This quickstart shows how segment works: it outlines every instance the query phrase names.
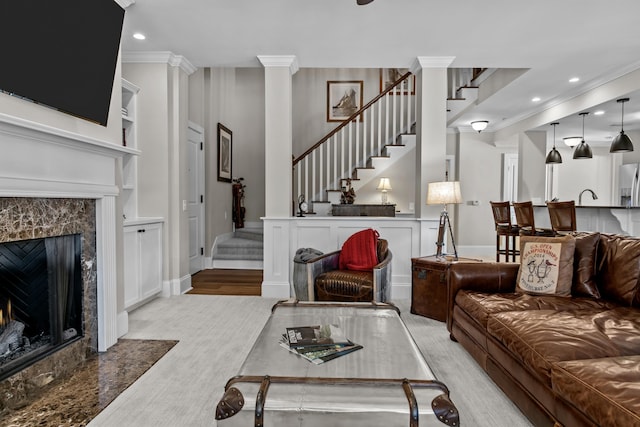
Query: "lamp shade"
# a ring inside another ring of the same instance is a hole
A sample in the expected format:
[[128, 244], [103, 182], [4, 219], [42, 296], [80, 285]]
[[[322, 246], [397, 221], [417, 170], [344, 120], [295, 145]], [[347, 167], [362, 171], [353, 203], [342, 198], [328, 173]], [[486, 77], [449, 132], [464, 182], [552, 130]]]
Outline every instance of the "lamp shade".
[[582, 141], [575, 149], [573, 155], [573, 159], [588, 159], [592, 158], [592, 151], [589, 145], [583, 140]]
[[614, 139], [610, 147], [610, 153], [625, 152], [630, 152], [634, 151], [633, 144], [629, 137], [622, 130]]
[[486, 129], [488, 125], [488, 121], [472, 121], [471, 124], [472, 128], [477, 131], [480, 132], [485, 129]]
[[621, 131], [614, 139], [610, 147], [610, 153], [626, 152], [630, 152], [634, 151], [633, 145], [629, 137], [625, 134], [623, 126], [624, 116], [624, 103], [630, 100], [627, 98], [617, 99], [617, 102], [622, 104], [622, 114]]
[[376, 189], [379, 190], [384, 191], [388, 191], [392, 190], [392, 187], [391, 187], [389, 178], [383, 177], [384, 178], [380, 178], [380, 181]]
[[426, 205], [440, 204], [457, 204], [462, 202], [462, 200], [459, 181], [445, 181], [441, 182], [433, 182], [428, 184]]
[[558, 150], [554, 147], [547, 155], [545, 163], [548, 164], [558, 164], [562, 163], [562, 158]]

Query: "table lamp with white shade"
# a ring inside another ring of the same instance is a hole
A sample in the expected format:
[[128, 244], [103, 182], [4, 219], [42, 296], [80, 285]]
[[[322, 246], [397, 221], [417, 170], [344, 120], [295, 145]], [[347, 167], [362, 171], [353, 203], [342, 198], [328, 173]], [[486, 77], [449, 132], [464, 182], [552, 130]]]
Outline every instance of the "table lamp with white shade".
[[381, 191], [381, 201], [383, 205], [389, 204], [388, 203], [388, 199], [387, 192], [391, 190], [392, 190], [389, 178], [384, 177], [380, 179], [379, 183], [376, 189], [380, 191]]
[[431, 205], [442, 204], [444, 208], [440, 216], [438, 236], [436, 257], [442, 257], [443, 253], [445, 226], [445, 222], [448, 226], [454, 253], [455, 261], [458, 257], [451, 225], [448, 214], [447, 207], [448, 204], [458, 204], [462, 202], [460, 187], [459, 181], [443, 181], [441, 182], [433, 182], [428, 184], [426, 205]]

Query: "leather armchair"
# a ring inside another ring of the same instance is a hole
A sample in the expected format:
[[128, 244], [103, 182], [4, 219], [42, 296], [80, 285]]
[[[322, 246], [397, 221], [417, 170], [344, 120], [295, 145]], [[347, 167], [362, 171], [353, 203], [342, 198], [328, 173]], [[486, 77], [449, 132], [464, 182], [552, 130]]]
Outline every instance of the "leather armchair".
[[339, 262], [340, 250], [325, 254], [306, 262], [309, 301], [369, 301], [386, 302], [390, 300], [391, 292], [391, 267], [392, 253], [388, 248], [386, 239], [378, 239], [378, 260], [382, 259], [371, 271], [339, 270]]

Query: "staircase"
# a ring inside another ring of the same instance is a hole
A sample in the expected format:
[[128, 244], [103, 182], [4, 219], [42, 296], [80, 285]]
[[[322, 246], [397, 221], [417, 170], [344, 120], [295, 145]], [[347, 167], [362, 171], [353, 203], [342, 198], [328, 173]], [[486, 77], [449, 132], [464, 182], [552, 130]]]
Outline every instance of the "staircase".
[[[304, 195], [309, 204], [309, 212], [329, 216], [332, 204], [339, 203], [341, 193], [347, 179], [351, 180], [352, 187], [356, 190], [372, 180], [381, 176], [381, 170], [392, 165], [393, 161], [387, 160], [407, 154], [408, 141], [415, 143], [415, 123], [416, 111], [415, 80], [410, 72], [408, 72], [293, 161], [293, 189], [292, 200], [298, 200], [299, 195]], [[474, 104], [478, 99], [478, 90], [480, 82], [495, 71], [482, 68], [457, 69], [453, 68], [448, 70], [447, 122], [452, 122]], [[298, 213], [294, 209], [293, 216]]]
[[220, 269], [236, 269], [259, 270], [263, 268], [263, 228], [243, 228], [238, 229], [231, 233], [224, 234], [216, 237], [212, 249], [212, 267]]

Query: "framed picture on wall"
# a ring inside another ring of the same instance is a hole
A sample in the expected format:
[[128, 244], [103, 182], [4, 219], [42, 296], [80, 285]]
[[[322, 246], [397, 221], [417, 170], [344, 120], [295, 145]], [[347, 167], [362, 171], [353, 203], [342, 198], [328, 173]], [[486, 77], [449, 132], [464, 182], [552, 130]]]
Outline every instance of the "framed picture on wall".
[[346, 120], [356, 112], [363, 106], [363, 80], [355, 81], [327, 81], [327, 122], [337, 122]]
[[218, 164], [217, 171], [218, 169], [218, 175], [217, 180], [219, 181], [231, 183], [232, 179], [232, 132], [219, 122], [217, 128], [217, 142]]
[[[408, 72], [408, 69], [404, 68], [380, 68], [380, 92], [382, 92], [393, 85], [395, 82]], [[415, 86], [416, 84], [415, 75], [413, 75], [406, 79], [399, 85], [393, 89], [390, 93], [393, 94], [415, 95]]]

